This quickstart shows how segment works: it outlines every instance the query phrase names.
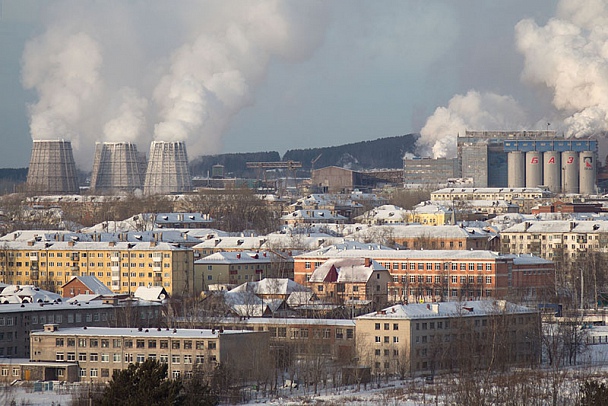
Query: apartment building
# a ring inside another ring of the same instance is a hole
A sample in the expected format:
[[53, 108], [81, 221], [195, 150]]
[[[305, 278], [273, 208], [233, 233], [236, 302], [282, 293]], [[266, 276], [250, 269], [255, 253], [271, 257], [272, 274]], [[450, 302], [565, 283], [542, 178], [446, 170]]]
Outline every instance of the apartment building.
[[486, 200], [497, 201], [502, 200], [517, 204], [521, 213], [529, 213], [534, 206], [550, 201], [554, 195], [546, 188], [542, 187], [522, 188], [511, 188], [489, 187], [487, 188], [445, 188], [437, 190], [431, 193], [431, 201], [448, 201], [455, 202], [459, 201]]
[[297, 283], [306, 284], [315, 270], [328, 260], [338, 258], [371, 258], [389, 270], [392, 280], [389, 286], [388, 301], [428, 302], [463, 299], [472, 300], [491, 298], [526, 297], [527, 300], [535, 300], [536, 293], [555, 288], [555, 270], [553, 262], [539, 257], [503, 255], [492, 251], [472, 250], [401, 250], [379, 249], [349, 249], [344, 246], [331, 246], [294, 257], [294, 278]]
[[212, 287], [231, 285], [239, 285], [246, 282], [250, 282], [259, 281], [269, 276], [273, 263], [276, 259], [274, 254], [265, 252], [243, 251], [245, 252], [218, 252], [195, 261], [194, 270], [195, 275], [194, 280], [195, 287], [199, 291], [208, 291]]
[[356, 326], [357, 355], [361, 365], [371, 367], [372, 373], [379, 375], [416, 375], [429, 374], [456, 369], [464, 370], [511, 365], [533, 365], [539, 361], [541, 348], [540, 337], [540, 315], [538, 311], [503, 301], [489, 301], [482, 301], [397, 305], [382, 310], [357, 317]]
[[[265, 332], [189, 329], [168, 329], [152, 328], [148, 329], [85, 327], [81, 328], [60, 328], [55, 324], [46, 324], [43, 331], [31, 333], [31, 362], [55, 362], [69, 364], [77, 363], [79, 368], [79, 380], [94, 383], [102, 383], [109, 382], [114, 372], [127, 368], [129, 364], [142, 362], [148, 359], [154, 359], [167, 364], [169, 377], [176, 378], [190, 376], [194, 368], [198, 367], [211, 369], [220, 363], [242, 374], [252, 374], [255, 368], [269, 362], [269, 334]], [[65, 373], [57, 367], [57, 380], [65, 380]]]
[[129, 242], [85, 242], [72, 240], [68, 241], [40, 241], [34, 239], [27, 241], [5, 241], [0, 248], [0, 276], [3, 282], [16, 285], [33, 284], [50, 291], [57, 291], [75, 276], [94, 276], [115, 293], [132, 293], [140, 286], [161, 286], [171, 294], [185, 294], [194, 292], [193, 269], [193, 250], [177, 244], [153, 241], [135, 243]]
[[574, 261], [582, 255], [589, 251], [605, 252], [608, 246], [608, 220], [571, 221], [560, 220], [552, 221], [547, 221], [528, 221], [517, 224], [506, 229], [501, 232], [501, 249], [502, 253], [523, 254], [531, 254], [558, 262], [568, 263]]

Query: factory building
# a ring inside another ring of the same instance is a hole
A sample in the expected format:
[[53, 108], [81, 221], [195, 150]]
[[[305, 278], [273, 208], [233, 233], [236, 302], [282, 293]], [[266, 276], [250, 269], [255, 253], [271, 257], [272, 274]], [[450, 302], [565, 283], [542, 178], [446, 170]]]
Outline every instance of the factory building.
[[404, 158], [404, 174], [403, 174], [405, 186], [440, 185], [446, 186], [448, 178], [461, 178], [461, 170], [459, 161], [455, 158], [440, 158], [436, 159], [415, 157], [413, 158]]
[[486, 187], [533, 188], [544, 186], [554, 193], [596, 194], [597, 172], [597, 157], [598, 141], [591, 139], [567, 139], [557, 136], [554, 131], [491, 132], [467, 131], [464, 136], [458, 136], [458, 156], [461, 163], [462, 177], [472, 178], [475, 187]]

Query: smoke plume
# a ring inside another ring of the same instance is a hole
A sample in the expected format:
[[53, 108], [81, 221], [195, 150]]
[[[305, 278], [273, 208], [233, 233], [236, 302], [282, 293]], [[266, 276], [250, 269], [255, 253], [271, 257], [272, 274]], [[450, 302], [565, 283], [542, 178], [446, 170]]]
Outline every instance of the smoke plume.
[[432, 116], [428, 118], [426, 123], [420, 132], [421, 136], [417, 143], [417, 153], [422, 156], [431, 156], [435, 158], [452, 158], [456, 156], [456, 138], [459, 134], [464, 135], [466, 130], [512, 130], [523, 129], [522, 125], [526, 122], [525, 114], [518, 104], [513, 98], [492, 93], [481, 93], [472, 90], [465, 95], [456, 95], [449, 102], [447, 107], [438, 107]]
[[[168, 3], [161, 1], [137, 2], [107, 1], [101, 2], [69, 1], [53, 2], [46, 31], [28, 42], [22, 57], [22, 81], [25, 88], [33, 90], [39, 99], [29, 107], [31, 136], [35, 139], [67, 139], [72, 141], [76, 159], [82, 163], [88, 162], [96, 141], [129, 141], [137, 143], [144, 152], [152, 140], [169, 141], [186, 141], [190, 156], [220, 152], [222, 136], [235, 116], [244, 108], [254, 102], [256, 89], [263, 80], [272, 61], [278, 59], [292, 63], [307, 59], [322, 41], [327, 21], [325, 5], [318, 1], [294, 2], [271, 0], [253, 2], [202, 0], [187, 0]], [[110, 29], [108, 21], [115, 22]]]
[[530, 19], [521, 20], [514, 27], [515, 45], [524, 58], [524, 64], [521, 76], [523, 83], [545, 88], [551, 92], [552, 106], [545, 106], [544, 116], [533, 120], [526, 116], [516, 100], [509, 96], [470, 91], [465, 95], [456, 95], [449, 102], [447, 107], [438, 107], [422, 128], [417, 151], [420, 155], [430, 155], [436, 157], [453, 157], [456, 153], [456, 136], [467, 130], [543, 130], [550, 121], [552, 129], [569, 137], [601, 136], [608, 128], [608, 45], [608, 7], [605, 2], [599, 0], [584, 2], [573, 0], [562, 0], [557, 9], [556, 15], [543, 26]]

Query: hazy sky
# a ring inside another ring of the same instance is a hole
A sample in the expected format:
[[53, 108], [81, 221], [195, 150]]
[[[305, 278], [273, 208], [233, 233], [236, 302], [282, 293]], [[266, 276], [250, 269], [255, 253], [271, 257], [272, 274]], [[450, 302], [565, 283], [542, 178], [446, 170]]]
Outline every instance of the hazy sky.
[[[451, 133], [471, 124], [491, 130], [504, 125], [546, 130], [546, 121], [552, 121], [552, 129], [562, 128], [558, 121], [589, 108], [601, 118], [603, 98], [592, 106], [564, 105], [557, 100], [561, 81], [553, 76], [562, 64], [553, 59], [541, 73], [526, 65], [550, 58], [539, 51], [549, 36], [566, 31], [569, 47], [589, 47], [596, 38], [588, 21], [601, 12], [582, 13], [567, 24], [556, 25], [575, 12], [571, 2], [517, 0], [405, 1], [237, 1], [73, 0], [0, 0], [0, 142], [0, 167], [27, 167], [32, 137], [72, 139], [78, 165], [90, 170], [94, 141], [131, 140], [146, 153], [150, 140], [186, 140], [190, 158], [201, 154], [305, 148], [327, 146], [418, 132], [425, 126], [429, 141], [426, 150], [449, 155], [450, 146], [437, 145], [433, 135]], [[597, 10], [605, 11], [604, 1], [591, 1]], [[604, 50], [592, 50], [605, 60]], [[584, 27], [578, 33], [571, 26]]]

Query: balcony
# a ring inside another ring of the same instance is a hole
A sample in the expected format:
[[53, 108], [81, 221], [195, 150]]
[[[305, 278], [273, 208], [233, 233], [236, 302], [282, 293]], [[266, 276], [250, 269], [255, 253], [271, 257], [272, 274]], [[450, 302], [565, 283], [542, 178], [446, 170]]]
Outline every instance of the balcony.
[[38, 280], [39, 278], [39, 272], [37, 271], [32, 271], [31, 273], [30, 271], [30, 276], [31, 280]]
[[162, 276], [160, 275], [155, 275], [153, 278], [153, 282], [162, 282]]

